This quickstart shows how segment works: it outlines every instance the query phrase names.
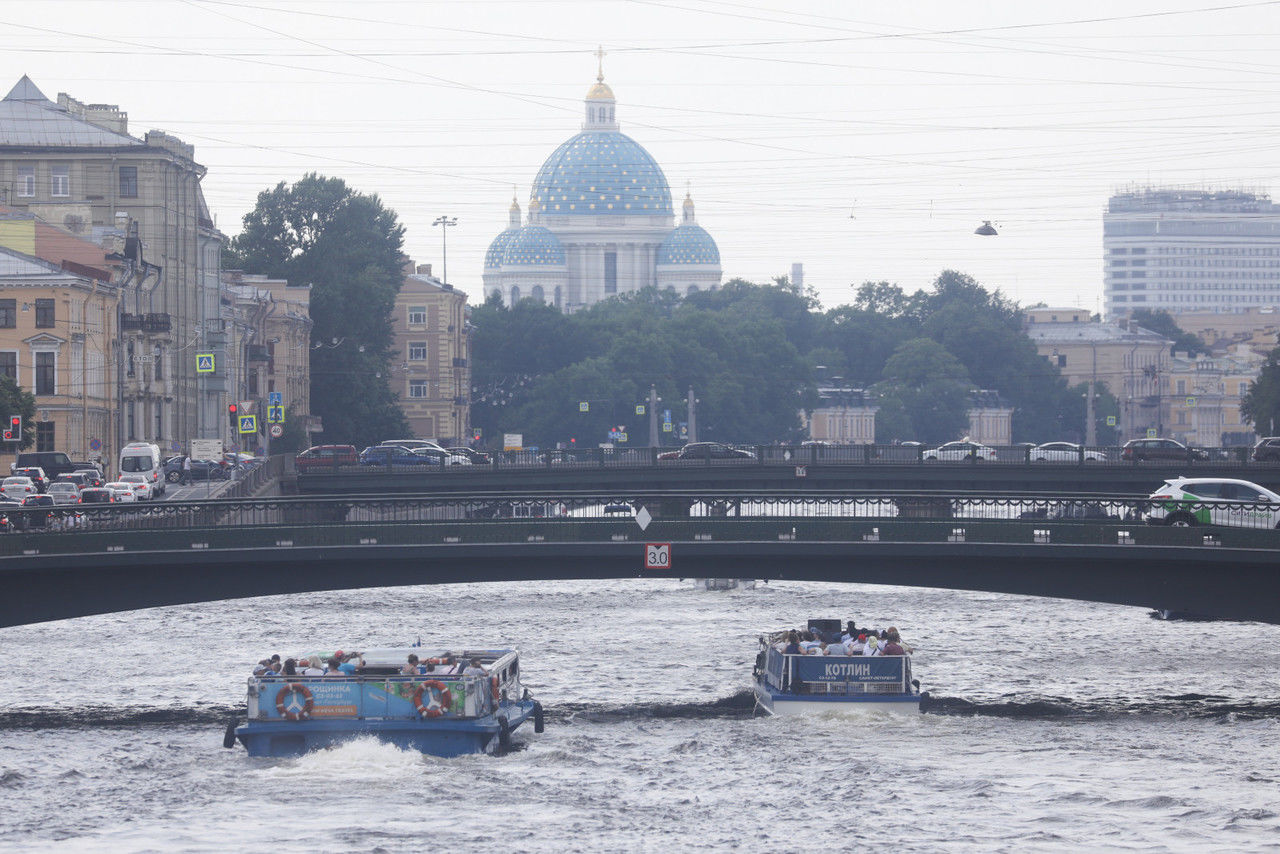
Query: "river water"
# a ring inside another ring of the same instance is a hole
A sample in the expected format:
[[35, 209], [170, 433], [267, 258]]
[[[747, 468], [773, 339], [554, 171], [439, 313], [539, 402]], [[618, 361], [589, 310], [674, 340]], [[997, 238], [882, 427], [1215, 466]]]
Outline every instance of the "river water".
[[[395, 588], [241, 600], [134, 612], [0, 630], [7, 674], [0, 686], [0, 849], [16, 851], [626, 851], [805, 851], [874, 844], [898, 851], [1275, 850], [1280, 842], [1280, 627], [1241, 623], [1159, 622], [1142, 609], [957, 591], [791, 582], [713, 593], [670, 579]], [[511, 754], [442, 760], [362, 741], [292, 760], [260, 760], [221, 746], [224, 723], [243, 706], [248, 668], [265, 655], [336, 645], [349, 649], [407, 645], [420, 636], [427, 647], [513, 645], [522, 649], [522, 677], [549, 710], [545, 734], [522, 728]], [[914, 673], [931, 695], [922, 714], [885, 718], [752, 717], [748, 686], [760, 631], [803, 624], [810, 617], [854, 618], [860, 625], [896, 625], [915, 648]]]

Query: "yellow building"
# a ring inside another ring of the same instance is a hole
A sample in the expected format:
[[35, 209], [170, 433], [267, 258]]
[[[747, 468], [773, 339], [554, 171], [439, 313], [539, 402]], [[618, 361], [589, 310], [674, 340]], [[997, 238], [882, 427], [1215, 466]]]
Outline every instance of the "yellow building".
[[410, 262], [394, 307], [391, 376], [391, 387], [399, 396], [401, 406], [414, 437], [435, 440], [445, 445], [466, 444], [470, 439], [470, 323], [466, 295], [431, 275], [431, 265], [415, 266]]
[[[1256, 379], [1264, 359], [1245, 344], [1238, 344], [1228, 353], [1219, 356], [1174, 354], [1164, 378], [1163, 433], [1186, 444], [1203, 447], [1251, 446], [1257, 439], [1254, 427], [1244, 423], [1239, 406], [1251, 382]], [[1271, 425], [1257, 425], [1258, 429], [1272, 436]]]

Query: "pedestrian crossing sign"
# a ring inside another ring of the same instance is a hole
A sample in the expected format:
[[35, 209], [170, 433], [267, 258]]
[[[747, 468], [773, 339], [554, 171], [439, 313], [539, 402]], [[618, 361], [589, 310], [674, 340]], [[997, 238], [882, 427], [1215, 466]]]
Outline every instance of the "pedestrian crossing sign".
[[238, 432], [241, 434], [256, 433], [258, 430], [256, 420], [256, 415], [241, 415], [238, 419]]
[[215, 370], [215, 355], [212, 353], [198, 353], [196, 356], [196, 369], [197, 373], [213, 373]]
[[267, 408], [267, 419], [268, 423], [284, 423], [285, 419], [284, 407], [281, 405], [269, 405]]

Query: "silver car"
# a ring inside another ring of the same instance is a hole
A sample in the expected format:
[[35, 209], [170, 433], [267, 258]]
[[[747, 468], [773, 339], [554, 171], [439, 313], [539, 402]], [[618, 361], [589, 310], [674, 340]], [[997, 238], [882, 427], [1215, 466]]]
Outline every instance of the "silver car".
[[54, 503], [58, 505], [79, 504], [80, 500], [79, 490], [74, 483], [66, 482], [55, 482], [50, 485], [46, 493], [54, 499]]

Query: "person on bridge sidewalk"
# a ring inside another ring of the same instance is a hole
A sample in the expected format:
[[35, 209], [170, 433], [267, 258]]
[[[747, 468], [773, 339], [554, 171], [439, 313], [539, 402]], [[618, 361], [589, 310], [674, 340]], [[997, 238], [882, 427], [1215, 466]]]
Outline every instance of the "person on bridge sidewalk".
[[182, 466], [181, 485], [188, 485], [191, 478], [191, 459], [189, 455], [185, 455]]

